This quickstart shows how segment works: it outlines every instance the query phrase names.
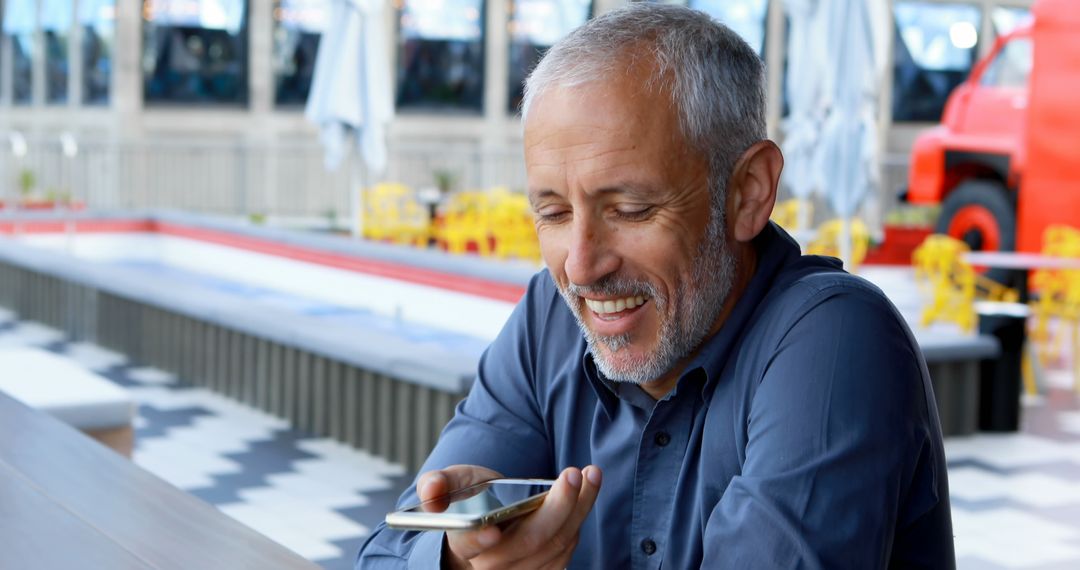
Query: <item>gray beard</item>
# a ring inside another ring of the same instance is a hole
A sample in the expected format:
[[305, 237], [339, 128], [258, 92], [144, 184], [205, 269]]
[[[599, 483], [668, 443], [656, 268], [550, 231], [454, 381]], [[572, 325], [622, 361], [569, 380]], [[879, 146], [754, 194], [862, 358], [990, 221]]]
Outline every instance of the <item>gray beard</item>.
[[[728, 248], [724, 233], [723, 211], [713, 207], [705, 235], [699, 243], [690, 278], [679, 283], [673, 299], [666, 298], [650, 282], [611, 275], [590, 286], [579, 286], [571, 283], [566, 288], [558, 287], [560, 294], [576, 318], [598, 370], [611, 381], [641, 384], [658, 379], [675, 367], [677, 363], [697, 350], [708, 335], [730, 294], [737, 264], [734, 256]], [[613, 356], [630, 344], [631, 334], [608, 336], [595, 334], [583, 323], [581, 296], [586, 293], [604, 296], [628, 297], [641, 295], [651, 299], [661, 320], [658, 346], [652, 352], [634, 360], [618, 362], [599, 349], [602, 344]]]

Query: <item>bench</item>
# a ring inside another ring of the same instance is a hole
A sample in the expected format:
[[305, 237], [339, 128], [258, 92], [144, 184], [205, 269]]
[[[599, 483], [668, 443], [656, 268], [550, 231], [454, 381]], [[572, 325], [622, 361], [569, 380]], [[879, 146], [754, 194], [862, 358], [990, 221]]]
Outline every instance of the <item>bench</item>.
[[987, 335], [965, 335], [916, 329], [914, 333], [928, 367], [938, 410], [943, 436], [971, 435], [979, 430], [979, 409], [981, 368], [984, 360], [997, 358], [1001, 351], [1000, 345], [995, 337]]
[[67, 358], [37, 348], [2, 348], [0, 352], [0, 390], [29, 406], [41, 410], [78, 429], [124, 456], [130, 458], [134, 442], [133, 422], [136, 406], [132, 397], [121, 387], [81, 367]]

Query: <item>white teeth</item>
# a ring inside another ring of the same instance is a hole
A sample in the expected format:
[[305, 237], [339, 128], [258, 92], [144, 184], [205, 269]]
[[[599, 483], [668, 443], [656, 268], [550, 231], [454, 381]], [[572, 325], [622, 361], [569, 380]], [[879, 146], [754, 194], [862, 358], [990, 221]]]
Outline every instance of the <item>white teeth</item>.
[[586, 299], [585, 302], [589, 309], [599, 314], [609, 314], [621, 312], [628, 309], [632, 309], [642, 305], [647, 300], [642, 295], [635, 297], [630, 297], [622, 299], [601, 301]]

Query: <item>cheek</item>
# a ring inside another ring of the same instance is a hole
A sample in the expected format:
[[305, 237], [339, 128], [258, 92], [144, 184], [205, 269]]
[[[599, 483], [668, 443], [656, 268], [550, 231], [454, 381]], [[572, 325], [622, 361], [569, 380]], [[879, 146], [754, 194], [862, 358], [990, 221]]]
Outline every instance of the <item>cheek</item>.
[[654, 228], [653, 231], [635, 232], [622, 232], [625, 238], [619, 242], [622, 256], [634, 266], [668, 285], [681, 277], [693, 263], [696, 255], [696, 247], [686, 239], [684, 233], [678, 229], [670, 230], [663, 228]]
[[563, 274], [568, 251], [565, 245], [559, 238], [556, 232], [537, 230], [541, 256], [550, 273], [556, 278], [559, 283], [564, 284], [565, 279]]

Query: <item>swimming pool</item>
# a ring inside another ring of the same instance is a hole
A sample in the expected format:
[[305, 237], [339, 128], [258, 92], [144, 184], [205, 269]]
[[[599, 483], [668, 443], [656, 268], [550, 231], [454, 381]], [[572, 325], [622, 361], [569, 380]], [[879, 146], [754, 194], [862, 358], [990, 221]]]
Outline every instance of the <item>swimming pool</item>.
[[302, 428], [323, 432], [409, 466], [423, 457], [455, 405], [468, 389], [481, 353], [501, 327], [537, 267], [483, 262], [478, 259], [283, 231], [185, 215], [158, 213], [123, 217], [87, 214], [68, 219], [46, 216], [0, 217], [0, 262], [0, 302], [28, 317], [126, 353], [135, 360], [173, 371], [191, 383], [206, 386], [286, 418]]
[[470, 293], [313, 261], [307, 261], [184, 237], [154, 232], [138, 231], [64, 234], [42, 233], [22, 235], [15, 239], [25, 244], [115, 268], [166, 279], [175, 287], [233, 295], [256, 304], [359, 327], [368, 327], [414, 339], [438, 340], [460, 348], [485, 344], [494, 338], [512, 310], [513, 303], [499, 297], [499, 293]]

